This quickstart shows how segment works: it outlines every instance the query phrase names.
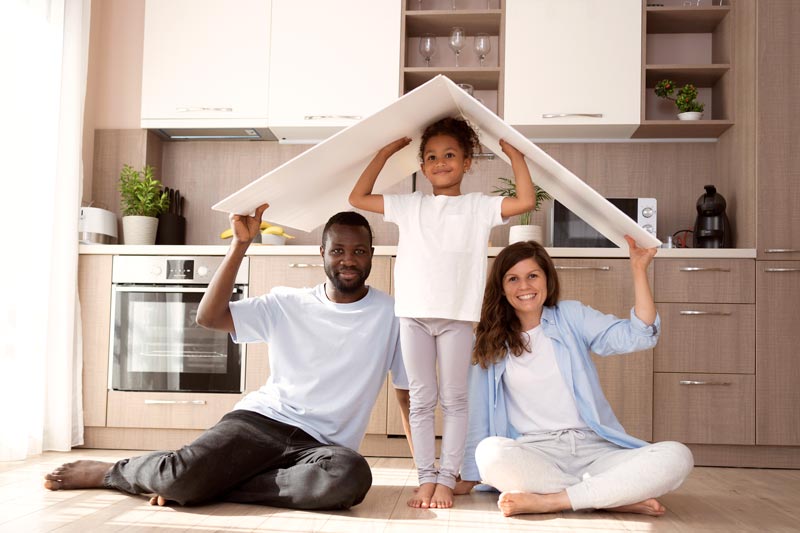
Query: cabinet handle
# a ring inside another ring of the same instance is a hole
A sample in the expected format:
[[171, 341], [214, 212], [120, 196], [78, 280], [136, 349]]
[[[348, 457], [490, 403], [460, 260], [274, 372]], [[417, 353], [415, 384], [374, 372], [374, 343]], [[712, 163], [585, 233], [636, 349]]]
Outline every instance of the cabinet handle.
[[678, 313], [684, 316], [699, 316], [703, 315], [724, 316], [730, 316], [731, 314], [730, 312], [714, 311], [707, 311], [687, 310], [683, 310]]
[[303, 120], [314, 120], [337, 119], [359, 120], [363, 117], [354, 115], [306, 115]]
[[716, 267], [681, 267], [678, 271], [685, 272], [731, 272], [730, 268]]
[[178, 112], [200, 112], [204, 111], [225, 112], [233, 112], [233, 108], [229, 107], [177, 107], [176, 110]]
[[729, 386], [733, 384], [731, 382], [713, 381], [704, 381], [684, 380], [680, 380], [679, 383], [680, 385], [695, 386], [703, 385], [722, 386]]
[[606, 271], [610, 271], [612, 267], [608, 266], [555, 266], [556, 270], [579, 270]]
[[765, 253], [796, 253], [800, 252], [800, 249], [786, 249], [778, 248], [776, 249], [767, 249], [766, 248]]
[[324, 266], [323, 264], [319, 264], [299, 263], [290, 263], [288, 268], [323, 268]]
[[542, 118], [546, 119], [557, 118], [577, 117], [598, 118], [603, 118], [603, 113], [548, 113], [546, 114], [542, 114]]
[[150, 400], [146, 399], [143, 404], [150, 405], [206, 405], [207, 402], [204, 400]]
[[763, 271], [772, 273], [789, 272], [800, 272], [800, 268], [767, 268]]

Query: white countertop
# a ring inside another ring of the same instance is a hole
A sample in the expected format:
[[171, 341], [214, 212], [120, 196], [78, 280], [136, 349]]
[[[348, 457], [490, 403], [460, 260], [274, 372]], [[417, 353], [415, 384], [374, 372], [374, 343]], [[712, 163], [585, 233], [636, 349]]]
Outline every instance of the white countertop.
[[[100, 245], [90, 245], [80, 244], [79, 254], [128, 255], [168, 255], [172, 256], [225, 255], [228, 249], [227, 245]], [[681, 248], [663, 249], [658, 250], [657, 257], [668, 258], [715, 259], [756, 258], [756, 249], [701, 249]], [[620, 248], [558, 248], [548, 247], [547, 251], [553, 258], [628, 258], [628, 251]], [[319, 247], [311, 245], [293, 245], [277, 246], [253, 244], [246, 255], [319, 255]], [[375, 246], [375, 255], [382, 256], [396, 255], [397, 246]], [[488, 256], [496, 256], [503, 247], [489, 247]]]

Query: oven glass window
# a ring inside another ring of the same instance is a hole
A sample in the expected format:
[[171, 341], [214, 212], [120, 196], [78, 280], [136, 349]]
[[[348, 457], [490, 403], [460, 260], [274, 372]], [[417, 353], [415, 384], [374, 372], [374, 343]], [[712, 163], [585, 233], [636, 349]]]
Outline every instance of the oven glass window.
[[[232, 342], [228, 333], [208, 330], [197, 325], [196, 314], [203, 292], [183, 292], [177, 287], [164, 288], [165, 292], [147, 290], [137, 291], [134, 287], [117, 288], [115, 300], [113, 352], [112, 386], [115, 390], [138, 391], [176, 391], [241, 392], [242, 358], [241, 347]], [[240, 299], [241, 295], [234, 294], [232, 299]]]

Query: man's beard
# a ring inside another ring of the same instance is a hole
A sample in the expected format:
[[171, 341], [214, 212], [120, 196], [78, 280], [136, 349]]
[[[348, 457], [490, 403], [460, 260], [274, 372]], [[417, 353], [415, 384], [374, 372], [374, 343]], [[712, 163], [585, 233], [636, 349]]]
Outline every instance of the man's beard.
[[[364, 271], [354, 267], [334, 269], [331, 265], [326, 264], [324, 268], [326, 274], [328, 278], [332, 283], [336, 290], [342, 293], [348, 294], [357, 292], [362, 289], [370, 273], [370, 266]], [[351, 280], [342, 280], [337, 274], [343, 272], [353, 272], [359, 275]]]

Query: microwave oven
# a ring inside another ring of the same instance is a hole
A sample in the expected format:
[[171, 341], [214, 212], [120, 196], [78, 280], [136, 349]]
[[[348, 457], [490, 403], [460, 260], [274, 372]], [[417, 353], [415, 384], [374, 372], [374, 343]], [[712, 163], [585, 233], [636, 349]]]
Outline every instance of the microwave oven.
[[[558, 201], [554, 200], [550, 220], [550, 241], [552, 247], [574, 247], [613, 248], [617, 246]], [[656, 236], [657, 203], [655, 198], [607, 198], [607, 200], [636, 222], [641, 227], [653, 235]]]

